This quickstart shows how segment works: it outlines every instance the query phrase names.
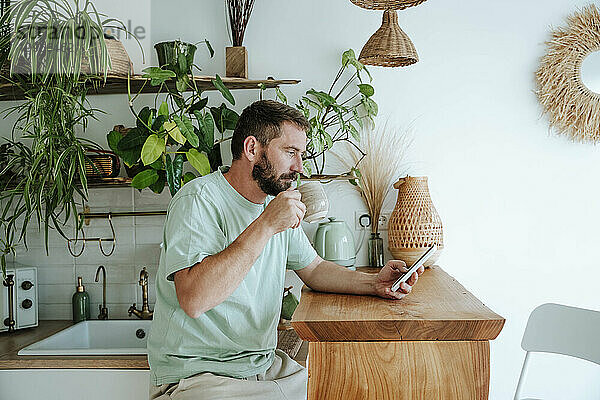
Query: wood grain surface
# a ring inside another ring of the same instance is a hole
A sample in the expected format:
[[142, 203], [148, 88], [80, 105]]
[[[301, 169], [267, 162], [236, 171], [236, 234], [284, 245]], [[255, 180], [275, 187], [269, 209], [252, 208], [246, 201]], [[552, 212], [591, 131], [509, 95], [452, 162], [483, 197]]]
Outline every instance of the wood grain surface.
[[248, 78], [248, 53], [246, 47], [242, 46], [236, 46], [234, 47], [226, 47], [226, 77]]
[[308, 341], [357, 341], [404, 340], [490, 340], [496, 338], [502, 329], [505, 321], [502, 317], [492, 311], [459, 283], [438, 266], [433, 266], [424, 272], [410, 294], [401, 300], [391, 300], [370, 296], [346, 295], [316, 292], [304, 287], [302, 293], [300, 303], [293, 316], [292, 325], [301, 338]]
[[310, 342], [309, 347], [309, 369], [308, 399], [337, 399], [418, 400], [482, 400], [488, 398], [489, 386], [489, 341], [444, 342], [424, 341], [406, 341], [404, 342]]
[[18, 330], [12, 333], [4, 332], [0, 333], [0, 359], [12, 352], [17, 351], [26, 346], [51, 335], [72, 325], [72, 321], [58, 320], [56, 321], [40, 321], [38, 327], [35, 327]]

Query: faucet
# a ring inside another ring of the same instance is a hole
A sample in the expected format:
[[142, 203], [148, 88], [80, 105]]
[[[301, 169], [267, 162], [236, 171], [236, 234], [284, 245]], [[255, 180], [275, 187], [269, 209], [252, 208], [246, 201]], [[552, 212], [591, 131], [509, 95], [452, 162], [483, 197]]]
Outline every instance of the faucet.
[[106, 306], [106, 272], [104, 266], [103, 267], [102, 265], [97, 268], [95, 278], [95, 282], [98, 282], [99, 278], [99, 274], [101, 270], [102, 271], [103, 277], [103, 301], [101, 305], [99, 305], [99, 312], [98, 319], [101, 320], [107, 320], [108, 318], [108, 310]]
[[136, 309], [136, 302], [128, 309], [129, 316], [134, 315], [141, 319], [152, 319], [153, 315], [153, 311], [149, 311], [148, 300], [148, 273], [145, 266], [140, 273], [140, 277], [139, 284], [142, 288], [142, 299], [143, 301], [142, 310]]

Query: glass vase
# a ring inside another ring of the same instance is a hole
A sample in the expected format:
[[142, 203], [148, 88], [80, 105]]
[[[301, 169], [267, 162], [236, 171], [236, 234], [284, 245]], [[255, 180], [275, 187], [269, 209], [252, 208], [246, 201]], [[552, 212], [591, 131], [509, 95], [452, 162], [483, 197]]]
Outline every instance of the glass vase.
[[382, 268], [384, 265], [383, 258], [383, 240], [378, 232], [374, 233], [371, 233], [371, 236], [368, 241], [368, 250], [369, 266], [375, 268]]

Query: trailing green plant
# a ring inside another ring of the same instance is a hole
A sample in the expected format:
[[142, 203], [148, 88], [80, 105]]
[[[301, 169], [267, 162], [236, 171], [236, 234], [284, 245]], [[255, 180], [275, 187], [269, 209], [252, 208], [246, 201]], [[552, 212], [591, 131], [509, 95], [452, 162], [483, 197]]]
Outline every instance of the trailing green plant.
[[[2, 229], [0, 256], [3, 274], [5, 274], [6, 256], [15, 253], [15, 246], [22, 242], [27, 248], [27, 230], [30, 222], [36, 220], [39, 231], [43, 228], [47, 255], [49, 230], [54, 229], [67, 239], [63, 227], [71, 219], [76, 229], [80, 227], [77, 209], [78, 195], [84, 202], [88, 195], [85, 171], [87, 149], [100, 148], [95, 142], [77, 136], [78, 131], [85, 131], [89, 118], [93, 118], [101, 111], [90, 106], [86, 96], [89, 88], [105, 79], [110, 63], [103, 32], [106, 27], [125, 29], [116, 19], [104, 19], [90, 0], [23, 0], [12, 4], [0, 23], [14, 25], [14, 33], [1, 39], [0, 46], [8, 51], [12, 74], [1, 78], [20, 88], [24, 95], [24, 101], [3, 111], [4, 115], [17, 114], [11, 137], [7, 141], [0, 173], [2, 181], [0, 225]], [[18, 133], [21, 140], [14, 138]]]
[[[158, 88], [154, 101], [154, 107], [143, 107], [139, 112], [134, 109], [134, 102], [144, 87], [134, 96], [129, 94], [131, 110], [136, 119], [136, 125], [125, 133], [113, 130], [107, 136], [108, 145], [124, 162], [128, 167], [137, 167], [138, 171], [132, 181], [132, 186], [140, 190], [149, 188], [156, 193], [161, 193], [166, 184], [172, 196], [186, 183], [197, 176], [192, 172], [184, 173], [184, 166], [187, 161], [201, 177], [221, 166], [220, 143], [230, 139], [225, 133], [234, 129], [239, 116], [224, 103], [217, 107], [208, 105], [209, 97], [202, 97], [203, 93], [189, 73], [192, 67], [201, 69], [193, 64], [193, 58], [187, 57], [184, 52], [176, 53], [176, 62], [169, 62], [162, 66], [146, 68], [143, 72], [148, 84]], [[235, 105], [235, 99], [217, 74], [212, 82], [214, 86], [231, 105]], [[208, 41], [204, 41], [208, 48], [212, 57], [214, 53]], [[220, 136], [215, 138], [215, 127]], [[160, 102], [161, 95], [166, 95], [164, 100]]]
[[98, 12], [91, 0], [21, 0], [11, 4], [2, 19], [1, 24], [14, 24], [14, 32], [10, 35], [2, 38], [2, 48], [9, 48], [8, 55], [11, 62], [11, 73], [26, 74], [31, 81], [50, 81], [56, 76], [72, 76], [77, 80], [83, 72], [93, 75], [104, 73], [110, 68], [110, 59], [103, 35], [103, 27], [109, 27], [125, 30], [124, 25], [118, 20], [111, 18], [102, 19], [105, 15]]
[[[307, 132], [307, 149], [303, 167], [306, 175], [310, 177], [312, 173], [322, 174], [326, 164], [326, 152], [332, 148], [336, 142], [348, 142], [353, 146], [364, 156], [356, 144], [360, 139], [359, 130], [367, 123], [373, 123], [373, 118], [378, 114], [378, 106], [372, 98], [375, 92], [372, 84], [363, 82], [365, 73], [372, 83], [372, 78], [366, 67], [357, 60], [353, 50], [349, 49], [342, 54], [340, 67], [328, 91], [320, 91], [310, 88], [294, 106], [305, 114], [312, 128]], [[288, 99], [278, 87], [275, 94], [279, 100], [287, 104]], [[352, 172], [357, 175], [358, 171], [353, 167]]]

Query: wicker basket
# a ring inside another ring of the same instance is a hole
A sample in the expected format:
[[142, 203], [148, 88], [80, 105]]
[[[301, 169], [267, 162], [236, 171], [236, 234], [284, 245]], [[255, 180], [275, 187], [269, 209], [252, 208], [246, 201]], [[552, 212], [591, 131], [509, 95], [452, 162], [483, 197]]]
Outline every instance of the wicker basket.
[[400, 10], [416, 6], [426, 1], [427, 0], [351, 0], [352, 3], [358, 6], [366, 9], [381, 10], [396, 10], [400, 9]]
[[[124, 76], [133, 75], [133, 64], [130, 59], [128, 54], [123, 45], [120, 41], [112, 37], [105, 37], [105, 42], [107, 47], [107, 51], [111, 61], [111, 67], [107, 73], [108, 75], [119, 76]], [[84, 59], [82, 61], [81, 74], [90, 74], [91, 72], [88, 60]]]
[[390, 67], [408, 66], [418, 62], [418, 55], [414, 46], [410, 39], [403, 30], [399, 27], [397, 14], [395, 10], [385, 10], [382, 21], [382, 25], [371, 37], [367, 42], [360, 53], [359, 60], [362, 64]]
[[388, 231], [389, 249], [394, 258], [402, 260], [409, 266], [413, 264], [427, 249], [435, 243], [438, 247], [438, 251], [426, 262], [425, 266], [433, 265], [438, 258], [443, 248], [443, 231], [442, 222], [431, 200], [426, 177], [407, 177], [397, 182], [394, 187], [399, 190], [397, 203], [389, 221]]
[[109, 54], [111, 61], [111, 68], [109, 71], [110, 75], [124, 76], [133, 75], [133, 64], [130, 58], [121, 41], [112, 38], [110, 39], [106, 39], [107, 50]]
[[87, 154], [88, 161], [86, 161], [85, 168], [85, 172], [87, 180], [100, 180], [104, 178], [113, 178], [119, 175], [120, 171], [120, 164], [119, 157], [114, 153], [109, 151], [95, 150], [87, 150], [93, 154]]

